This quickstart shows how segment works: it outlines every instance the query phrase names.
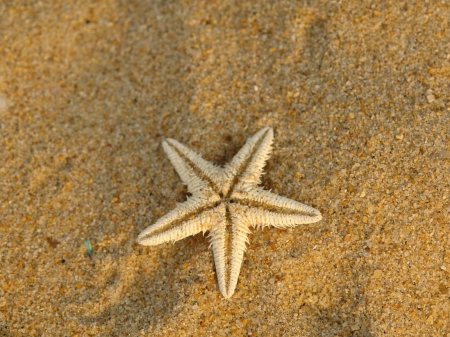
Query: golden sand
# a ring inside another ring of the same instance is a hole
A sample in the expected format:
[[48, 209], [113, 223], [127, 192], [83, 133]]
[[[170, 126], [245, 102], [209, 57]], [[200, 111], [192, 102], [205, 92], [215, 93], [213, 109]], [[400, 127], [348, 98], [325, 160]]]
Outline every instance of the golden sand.
[[[450, 4], [446, 1], [258, 1], [18, 1], [0, 1], [0, 336], [446, 336], [450, 336], [450, 143], [450, 39], [449, 28]], [[201, 235], [147, 249], [135, 243], [138, 233], [185, 199], [186, 191], [159, 145], [167, 137], [175, 138], [220, 165], [229, 161], [249, 136], [266, 125], [275, 128], [275, 148], [263, 178], [265, 188], [319, 209], [325, 217], [321, 222], [284, 231], [271, 228], [252, 233], [234, 297], [226, 301], [219, 292], [207, 238]]]

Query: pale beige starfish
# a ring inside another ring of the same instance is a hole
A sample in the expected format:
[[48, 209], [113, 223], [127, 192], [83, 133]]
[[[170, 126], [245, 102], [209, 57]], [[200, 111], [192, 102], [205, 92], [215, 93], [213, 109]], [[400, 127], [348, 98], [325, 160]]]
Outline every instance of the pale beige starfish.
[[221, 168], [205, 160], [199, 155], [173, 139], [167, 139], [162, 145], [171, 162], [192, 195], [183, 203], [143, 231], [136, 240], [143, 245], [156, 245], [169, 241], [173, 242], [198, 233], [208, 231], [213, 253], [219, 288], [224, 297], [229, 298], [233, 295], [237, 282], [251, 227], [258, 228], [269, 226], [280, 228], [287, 228], [302, 224], [313, 223], [321, 220], [322, 216], [318, 210], [290, 199], [277, 195], [258, 186], [261, 182], [260, 177], [263, 173], [263, 168], [270, 154], [273, 137], [273, 129], [265, 127], [248, 140], [243, 147], [225, 167]]

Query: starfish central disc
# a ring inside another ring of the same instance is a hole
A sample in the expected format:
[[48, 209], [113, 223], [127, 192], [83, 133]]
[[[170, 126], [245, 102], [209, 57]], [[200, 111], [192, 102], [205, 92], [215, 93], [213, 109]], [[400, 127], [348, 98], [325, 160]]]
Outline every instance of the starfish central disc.
[[270, 155], [273, 138], [273, 129], [265, 127], [250, 138], [232, 160], [222, 168], [205, 160], [199, 155], [174, 139], [168, 139], [163, 142], [163, 147], [178, 174], [192, 195], [183, 203], [143, 231], [136, 240], [142, 245], [155, 245], [169, 241], [173, 242], [201, 232], [208, 232], [214, 258], [219, 288], [224, 297], [228, 298], [232, 296], [235, 290], [251, 228], [261, 228], [267, 226], [273, 226], [279, 228], [289, 228], [297, 225], [317, 222], [322, 218], [319, 211], [311, 207], [290, 199], [275, 194], [260, 187], [260, 179], [266, 162]]

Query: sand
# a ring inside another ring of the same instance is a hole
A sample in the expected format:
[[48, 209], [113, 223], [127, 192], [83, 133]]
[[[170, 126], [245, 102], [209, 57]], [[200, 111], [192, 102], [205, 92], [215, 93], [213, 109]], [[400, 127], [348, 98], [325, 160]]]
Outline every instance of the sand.
[[[450, 5], [448, 1], [226, 1], [17, 1], [0, 2], [0, 336], [450, 336], [450, 192], [449, 188], [450, 156]], [[138, 233], [186, 199], [186, 191], [160, 145], [167, 136], [177, 139], [221, 166], [231, 159], [248, 137], [266, 125], [275, 128], [275, 144], [262, 181], [265, 188], [320, 209], [323, 221], [287, 230], [266, 229], [252, 233], [234, 297], [226, 301], [219, 292], [208, 240], [200, 234], [181, 241], [148, 248], [135, 243]]]

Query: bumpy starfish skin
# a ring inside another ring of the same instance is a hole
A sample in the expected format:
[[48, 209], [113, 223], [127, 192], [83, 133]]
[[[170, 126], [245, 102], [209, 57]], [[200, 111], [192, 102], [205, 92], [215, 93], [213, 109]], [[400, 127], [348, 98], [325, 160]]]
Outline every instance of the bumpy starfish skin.
[[243, 147], [225, 167], [221, 168], [205, 160], [198, 154], [173, 139], [167, 139], [162, 145], [174, 167], [192, 195], [183, 203], [143, 231], [136, 240], [143, 245], [155, 245], [170, 241], [174, 242], [197, 233], [209, 231], [209, 237], [213, 252], [219, 288], [225, 298], [230, 298], [234, 293], [251, 227], [258, 228], [269, 226], [284, 228], [320, 221], [322, 217], [318, 210], [298, 202], [272, 193], [259, 187], [262, 171], [270, 154], [273, 137], [273, 129], [265, 127], [248, 140]]

